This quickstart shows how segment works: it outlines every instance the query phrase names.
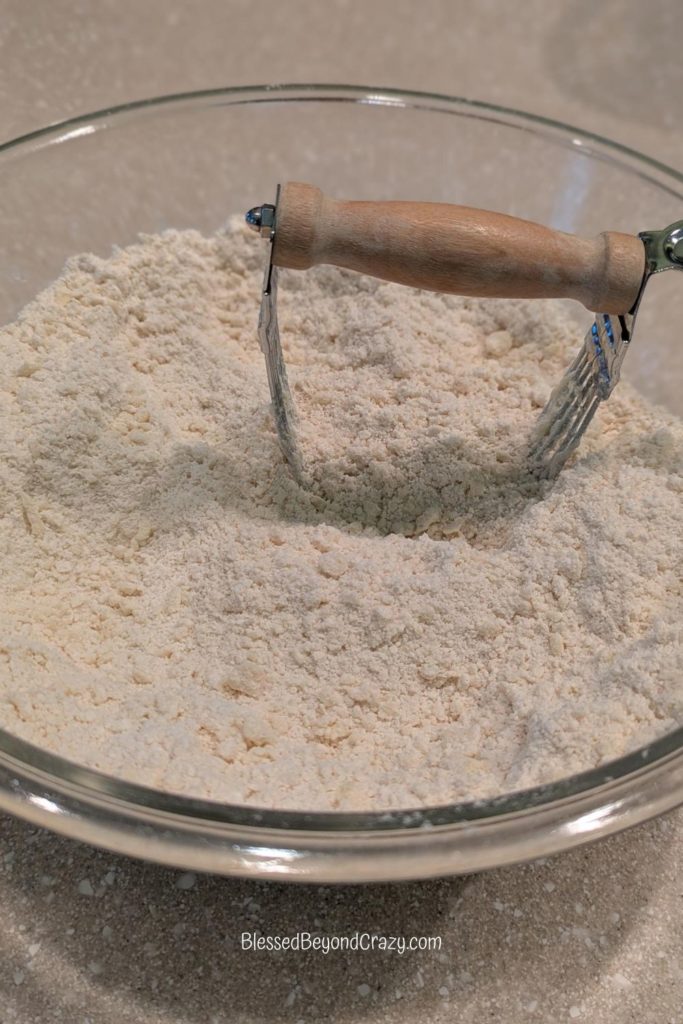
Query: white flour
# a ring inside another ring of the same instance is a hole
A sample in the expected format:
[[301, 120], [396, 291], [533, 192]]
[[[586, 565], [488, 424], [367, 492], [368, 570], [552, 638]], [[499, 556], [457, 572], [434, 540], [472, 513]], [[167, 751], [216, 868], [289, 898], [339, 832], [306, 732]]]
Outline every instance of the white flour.
[[577, 460], [545, 494], [527, 480], [520, 465], [528, 431], [580, 339], [560, 302], [481, 301], [421, 293], [331, 269], [282, 276], [281, 326], [311, 480], [308, 493], [292, 482], [277, 448], [255, 323], [264, 250], [259, 240], [235, 225], [222, 237], [170, 232], [102, 259], [84, 255], [70, 261], [61, 278], [0, 333], [0, 551], [0, 725], [42, 746], [102, 770], [169, 790], [272, 806], [316, 808], [394, 807], [489, 795], [597, 765], [670, 729], [683, 718], [681, 620], [682, 422], [648, 406], [624, 383], [601, 409]]

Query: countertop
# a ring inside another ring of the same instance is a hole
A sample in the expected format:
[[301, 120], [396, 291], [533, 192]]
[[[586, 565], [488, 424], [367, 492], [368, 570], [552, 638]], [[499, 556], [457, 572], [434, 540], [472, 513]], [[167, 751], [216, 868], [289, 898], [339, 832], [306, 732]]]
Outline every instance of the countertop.
[[[128, 860], [59, 838], [9, 818], [0, 818], [0, 1014], [1, 1024], [128, 1024], [327, 1021], [456, 1022], [589, 1021], [593, 1024], [681, 1024], [683, 1020], [683, 812], [679, 811], [614, 838], [550, 860], [469, 877], [389, 886], [293, 887], [191, 875]], [[0, 7], [0, 136], [3, 140], [64, 117], [141, 97], [223, 85], [294, 81], [348, 82], [429, 90], [483, 99], [544, 114], [616, 139], [680, 168], [683, 164], [681, 122], [683, 6], [678, 0], [549, 0], [421, 0], [288, 0], [278, 5], [266, 0], [100, 0], [92, 2], [4, 0]], [[255, 929], [282, 934], [298, 931], [411, 933], [442, 936], [441, 952], [344, 954], [247, 952], [240, 949], [240, 934]]]

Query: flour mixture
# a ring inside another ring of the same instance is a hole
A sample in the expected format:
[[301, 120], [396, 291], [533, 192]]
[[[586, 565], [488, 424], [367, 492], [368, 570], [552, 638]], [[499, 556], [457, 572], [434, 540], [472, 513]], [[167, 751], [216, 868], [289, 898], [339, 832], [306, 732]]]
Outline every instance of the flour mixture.
[[625, 382], [602, 408], [576, 460], [552, 487], [530, 481], [522, 466], [526, 440], [540, 409], [581, 339], [561, 302], [477, 300], [419, 292], [330, 268], [281, 275], [280, 321], [308, 476], [306, 489], [293, 482], [278, 448], [255, 326], [264, 252], [259, 240], [236, 222], [215, 238], [182, 231], [146, 238], [106, 260], [82, 255], [0, 335], [0, 549], [0, 725], [25, 739], [89, 766], [163, 789], [233, 802], [306, 809], [388, 808], [492, 795], [598, 765], [676, 726], [683, 718], [681, 619], [683, 428], [679, 420], [643, 402]]

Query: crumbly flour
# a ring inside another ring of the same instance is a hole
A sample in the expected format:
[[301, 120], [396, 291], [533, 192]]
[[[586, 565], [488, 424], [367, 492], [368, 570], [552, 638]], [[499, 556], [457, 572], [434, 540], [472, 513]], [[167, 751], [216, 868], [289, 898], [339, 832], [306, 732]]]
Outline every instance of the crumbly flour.
[[602, 408], [575, 461], [552, 488], [531, 483], [522, 466], [526, 437], [549, 392], [580, 342], [562, 302], [476, 300], [418, 292], [330, 268], [282, 275], [280, 318], [308, 474], [305, 490], [292, 481], [278, 449], [255, 326], [264, 252], [261, 242], [234, 222], [216, 238], [175, 231], [147, 238], [105, 260], [82, 255], [0, 335], [0, 550], [0, 725], [26, 739], [101, 770], [161, 788], [230, 801], [309, 809], [397, 807], [490, 795], [598, 765], [672, 728], [683, 719], [681, 620], [683, 429], [681, 421], [644, 403], [625, 382]]

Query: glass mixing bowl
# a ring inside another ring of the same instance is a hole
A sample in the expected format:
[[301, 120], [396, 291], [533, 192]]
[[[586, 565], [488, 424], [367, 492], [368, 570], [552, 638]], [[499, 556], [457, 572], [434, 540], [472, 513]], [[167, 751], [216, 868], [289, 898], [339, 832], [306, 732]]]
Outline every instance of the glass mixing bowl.
[[[191, 227], [212, 233], [231, 214], [272, 199], [277, 181], [306, 180], [339, 197], [448, 201], [499, 210], [589, 236], [606, 229], [633, 232], [662, 227], [683, 216], [683, 176], [642, 155], [574, 128], [520, 112], [456, 98], [365, 87], [296, 85], [214, 90], [135, 103], [67, 121], [0, 146], [0, 323], [10, 322], [23, 305], [59, 274], [67, 257], [85, 250], [107, 255], [113, 245], [131, 244], [139, 233]], [[72, 837], [124, 853], [188, 869], [269, 878], [324, 882], [389, 880], [468, 872], [551, 854], [638, 823], [683, 802], [683, 728], [593, 771], [490, 800], [386, 813], [301, 813], [212, 803], [164, 793], [109, 777], [40, 750], [0, 730], [0, 809]], [[683, 353], [676, 327], [683, 319], [683, 281], [674, 274], [658, 276], [648, 287], [626, 373], [644, 393], [680, 414]]]

